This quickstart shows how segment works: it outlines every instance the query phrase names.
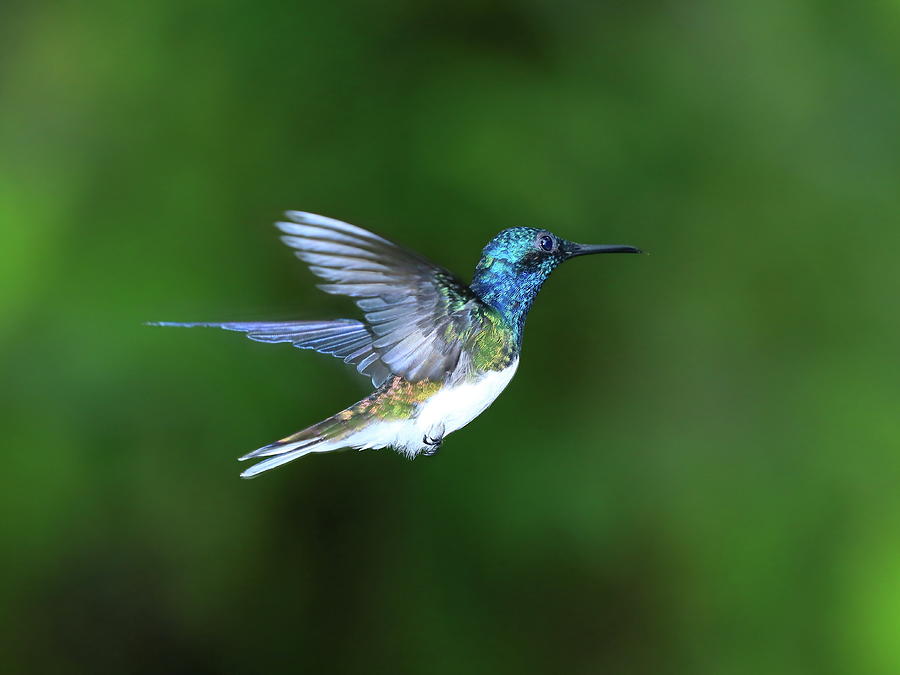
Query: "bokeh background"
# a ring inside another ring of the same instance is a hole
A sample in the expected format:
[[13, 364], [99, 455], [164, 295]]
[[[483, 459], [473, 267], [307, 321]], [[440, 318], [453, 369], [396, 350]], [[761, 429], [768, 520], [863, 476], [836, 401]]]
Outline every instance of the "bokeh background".
[[[900, 239], [900, 4], [793, 0], [594, 3], [553, 0], [351, 2], [5, 2], [0, 13], [0, 351], [3, 478], [0, 493], [0, 666], [3, 672], [180, 673], [508, 673], [875, 674], [900, 672], [900, 399], [897, 253]], [[365, 395], [367, 382], [333, 359], [220, 332], [146, 328], [145, 320], [224, 320], [356, 316], [351, 302], [316, 292], [312, 275], [277, 241], [272, 222], [289, 207], [319, 212], [373, 228], [468, 278], [485, 241], [507, 225], [544, 225], [575, 241], [637, 244], [653, 254], [582, 259], [558, 271], [534, 306], [517, 379], [489, 412], [452, 437], [436, 459], [409, 462], [388, 451], [313, 456], [251, 482], [239, 481], [236, 456], [320, 419]]]

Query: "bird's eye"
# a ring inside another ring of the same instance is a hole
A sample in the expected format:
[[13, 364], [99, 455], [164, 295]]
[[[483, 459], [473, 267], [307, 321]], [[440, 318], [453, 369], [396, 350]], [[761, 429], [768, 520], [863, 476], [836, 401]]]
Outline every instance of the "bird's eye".
[[555, 241], [552, 235], [544, 234], [539, 237], [537, 243], [540, 249], [545, 252], [552, 252], [555, 247]]

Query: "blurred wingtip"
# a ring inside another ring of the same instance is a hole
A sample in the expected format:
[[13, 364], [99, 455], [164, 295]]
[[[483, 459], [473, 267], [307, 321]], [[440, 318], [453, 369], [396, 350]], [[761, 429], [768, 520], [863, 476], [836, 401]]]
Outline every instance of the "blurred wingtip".
[[156, 321], [143, 322], [143, 325], [147, 326], [164, 327], [211, 327], [213, 324], [201, 322], [178, 322]]

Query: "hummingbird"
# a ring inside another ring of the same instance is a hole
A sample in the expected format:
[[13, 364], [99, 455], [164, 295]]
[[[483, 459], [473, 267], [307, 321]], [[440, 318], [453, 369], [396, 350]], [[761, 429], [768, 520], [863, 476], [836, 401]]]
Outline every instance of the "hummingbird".
[[343, 448], [374, 449], [390, 447], [409, 458], [436, 455], [447, 435], [462, 428], [487, 409], [511, 381], [518, 367], [526, 318], [543, 283], [562, 262], [584, 255], [643, 252], [629, 245], [585, 245], [568, 241], [543, 228], [513, 227], [499, 232], [484, 248], [469, 285], [422, 256], [361, 227], [305, 211], [287, 211], [285, 221], [276, 223], [283, 241], [324, 283], [317, 286], [325, 293], [352, 297], [365, 320], [341, 319], [323, 321], [150, 323], [159, 326], [214, 327], [243, 333], [253, 341], [288, 344], [339, 358], [372, 380], [372, 394], [327, 419], [242, 456], [240, 460], [260, 460], [241, 473], [241, 478], [251, 478], [311, 453], [327, 452]]

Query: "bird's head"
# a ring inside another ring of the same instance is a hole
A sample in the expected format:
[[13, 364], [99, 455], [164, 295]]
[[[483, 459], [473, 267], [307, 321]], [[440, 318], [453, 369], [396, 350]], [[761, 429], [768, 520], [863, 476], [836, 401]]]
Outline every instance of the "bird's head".
[[520, 331], [524, 323], [525, 316], [542, 285], [556, 267], [572, 258], [585, 255], [607, 253], [642, 253], [640, 249], [625, 245], [592, 245], [578, 244], [557, 236], [547, 230], [529, 227], [516, 227], [501, 231], [483, 248], [482, 257], [477, 266], [471, 287], [484, 301], [497, 309]]
[[641, 253], [640, 249], [631, 246], [619, 245], [583, 245], [566, 240], [546, 230], [529, 227], [507, 228], [498, 234], [484, 247], [481, 264], [489, 265], [498, 260], [515, 267], [518, 272], [542, 274], [545, 278], [561, 263], [574, 257], [591, 254], [610, 253]]

